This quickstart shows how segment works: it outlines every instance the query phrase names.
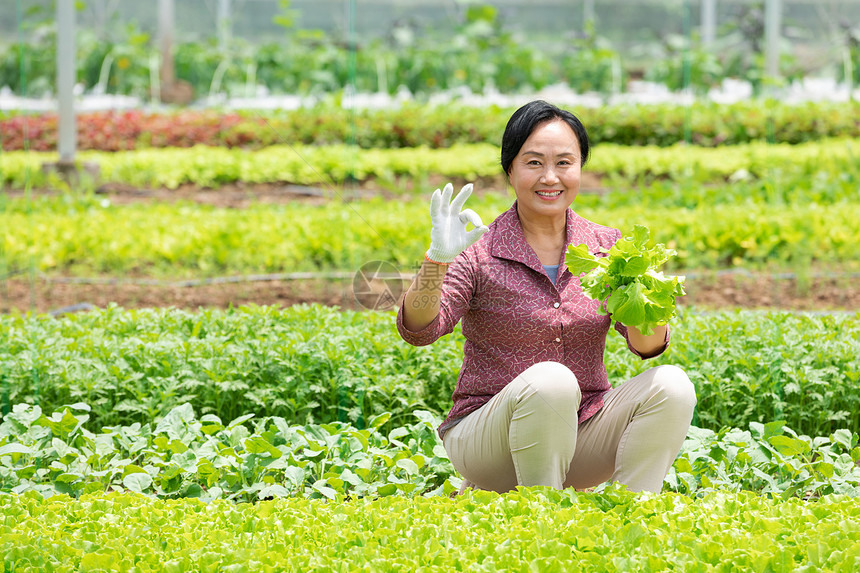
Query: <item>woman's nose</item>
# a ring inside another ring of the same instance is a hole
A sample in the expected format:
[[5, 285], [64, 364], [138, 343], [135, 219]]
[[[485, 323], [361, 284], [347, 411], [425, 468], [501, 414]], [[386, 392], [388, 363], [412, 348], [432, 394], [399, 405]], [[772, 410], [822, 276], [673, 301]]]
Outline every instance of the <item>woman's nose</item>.
[[554, 182], [558, 181], [558, 178], [553, 167], [547, 167], [543, 172], [541, 179], [541, 181], [545, 183]]

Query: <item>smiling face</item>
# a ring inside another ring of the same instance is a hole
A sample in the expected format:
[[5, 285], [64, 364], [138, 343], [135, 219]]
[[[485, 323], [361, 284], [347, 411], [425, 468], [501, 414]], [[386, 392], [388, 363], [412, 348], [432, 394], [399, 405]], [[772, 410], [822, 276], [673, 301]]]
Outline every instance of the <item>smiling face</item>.
[[525, 141], [511, 164], [508, 174], [510, 182], [516, 193], [518, 210], [521, 217], [535, 220], [564, 218], [566, 211], [579, 192], [581, 172], [581, 157], [579, 141], [570, 126], [564, 120], [556, 119], [537, 126]]

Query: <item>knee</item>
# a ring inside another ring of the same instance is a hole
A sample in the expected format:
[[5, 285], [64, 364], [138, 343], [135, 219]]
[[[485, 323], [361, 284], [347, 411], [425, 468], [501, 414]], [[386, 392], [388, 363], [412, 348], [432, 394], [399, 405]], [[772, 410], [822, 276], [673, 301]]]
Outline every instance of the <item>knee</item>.
[[697, 402], [695, 387], [684, 370], [677, 366], [673, 365], [662, 365], [655, 368], [654, 379], [654, 383], [658, 392], [668, 401], [680, 410], [692, 412]]
[[536, 394], [549, 403], [563, 403], [573, 401], [577, 408], [581, 400], [581, 390], [575, 374], [566, 366], [558, 362], [547, 361], [538, 363], [528, 368], [521, 376], [527, 383], [527, 390], [529, 394]]

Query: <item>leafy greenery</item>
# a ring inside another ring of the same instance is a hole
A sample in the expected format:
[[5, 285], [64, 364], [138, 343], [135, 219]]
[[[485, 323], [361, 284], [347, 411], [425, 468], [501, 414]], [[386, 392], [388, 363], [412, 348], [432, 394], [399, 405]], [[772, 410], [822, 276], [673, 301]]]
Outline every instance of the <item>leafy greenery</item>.
[[[618, 54], [609, 47], [596, 45], [596, 41], [557, 42], [555, 48], [539, 47], [506, 29], [497, 9], [490, 5], [469, 5], [458, 19], [442, 31], [420, 29], [411, 21], [402, 21], [381, 38], [346, 43], [340, 36], [310, 29], [294, 30], [286, 19], [277, 22], [289, 29], [278, 41], [251, 42], [237, 38], [220, 47], [214, 38], [192, 42], [178, 42], [173, 46], [177, 77], [189, 82], [198, 96], [216, 93], [253, 96], [259, 84], [270, 92], [311, 95], [341, 92], [351, 85], [359, 91], [395, 93], [403, 89], [422, 97], [444, 90], [465, 89], [475, 92], [497, 90], [507, 93], [529, 92], [563, 80], [576, 90], [609, 92], [618, 87], [604, 71], [610, 61], [618, 66], [618, 74], [624, 74]], [[156, 40], [129, 25], [123, 38], [101, 38], [88, 31], [79, 33], [76, 77], [88, 90], [97, 86], [104, 91], [148, 97], [152, 60], [159, 54]], [[55, 26], [48, 26], [32, 40], [0, 50], [0, 83], [23, 95], [39, 95], [52, 86], [56, 37]], [[18, 74], [23, 58], [25, 74]]]
[[[499, 146], [506, 123], [515, 108], [494, 106], [478, 107], [455, 103], [428, 105], [406, 102], [391, 109], [347, 109], [336, 102], [325, 103], [288, 111], [250, 111], [231, 113], [189, 110], [170, 113], [143, 112], [139, 110], [80, 113], [78, 123], [78, 148], [108, 151], [120, 149], [191, 145], [227, 146], [255, 149], [272, 145], [331, 145], [349, 141], [362, 148], [449, 147], [456, 144], [486, 143]], [[756, 100], [729, 104], [699, 102], [686, 106], [667, 104], [643, 105], [615, 104], [598, 107], [572, 107], [588, 129], [590, 142], [595, 145], [610, 144], [632, 146], [652, 145], [663, 147], [685, 142], [705, 148], [759, 142], [798, 144], [829, 138], [860, 137], [859, 104], [855, 102], [808, 102], [796, 104]], [[56, 150], [56, 114], [13, 115], [0, 118], [0, 142], [4, 151], [28, 149], [45, 151]]]
[[[17, 403], [0, 425], [0, 491], [21, 494], [34, 490], [46, 497], [63, 494], [73, 497], [116, 491], [131, 491], [162, 499], [196, 497], [208, 502], [220, 499], [244, 502], [283, 497], [338, 499], [395, 495], [451, 495], [461, 483], [435, 430], [441, 420], [425, 410], [413, 413], [420, 420], [384, 433], [379, 429], [391, 416], [386, 413], [372, 420], [369, 428], [359, 429], [344, 423], [290, 425], [282, 417], [256, 419], [249, 413], [226, 424], [215, 415], [196, 416], [187, 402], [150, 422], [128, 426], [106, 426], [96, 433], [87, 429], [89, 406], [81, 403], [63, 406], [49, 416], [38, 406]], [[693, 426], [664, 482], [664, 489], [698, 497], [714, 491], [751, 491], [778, 498], [816, 498], [833, 493], [860, 497], [860, 451], [857, 434], [841, 428], [831, 435], [813, 438], [797, 434], [781, 421], [750, 424], [750, 432], [727, 427], [717, 433]]]
[[[387, 28], [374, 26], [374, 37], [343, 40], [341, 32], [295, 28], [295, 10], [285, 9], [272, 20], [283, 28], [275, 41], [262, 29], [250, 40], [234, 38], [225, 44], [214, 41], [212, 30], [203, 31], [203, 38], [174, 45], [177, 76], [191, 83], [197, 94], [253, 95], [259, 86], [270, 92], [309, 95], [340, 92], [350, 85], [364, 92], [398, 93], [402, 89], [425, 98], [442, 90], [479, 92], [530, 93], [552, 84], [564, 83], [580, 93], [595, 92], [606, 95], [622, 90], [633, 72], [663, 83], [672, 90], [692, 87], [701, 93], [728, 78], [748, 80], [758, 92], [764, 78], [763, 10], [758, 6], [731, 17], [721, 31], [719, 43], [706, 49], [691, 38], [674, 35], [656, 44], [652, 23], [665, 27], [665, 4], [644, 5], [626, 26], [601, 26], [602, 32], [616, 37], [598, 37], [593, 22], [585, 24], [584, 34], [557, 22], [537, 35], [513, 31], [503, 12], [492, 5], [478, 2], [450, 12], [440, 30], [438, 21], [419, 26], [420, 17], [398, 18]], [[88, 89], [148, 97], [154, 60], [158, 53], [157, 40], [133, 25], [104, 27], [96, 33], [82, 29], [77, 35], [77, 79]], [[39, 96], [52, 86], [56, 32], [48, 14], [31, 14], [23, 23], [24, 40], [0, 50], [0, 85], [10, 85], [16, 92]], [[794, 57], [783, 51], [779, 74], [790, 81], [821, 70], [802, 69]], [[856, 52], [857, 32], [844, 25], [844, 51]], [[618, 45], [636, 43], [635, 53], [620, 54]], [[562, 22], [570, 17], [560, 13]]]
[[[197, 413], [231, 421], [253, 411], [258, 417], [279, 416], [291, 424], [346, 422], [364, 430], [377, 415], [392, 414], [382, 432], [411, 424], [414, 410], [427, 410], [440, 417], [447, 412], [462, 359], [464, 338], [459, 328], [427, 348], [405, 344], [396, 333], [393, 313], [360, 313], [313, 305], [278, 309], [274, 307], [242, 307], [224, 311], [127, 310], [112, 308], [56, 319], [38, 316], [0, 316], [0, 406], [5, 413], [18, 403], [38, 404], [47, 413], [80, 401], [90, 405], [89, 422], [94, 432], [105, 426], [150, 422], [187, 401]], [[839, 429], [860, 432], [860, 395], [855, 392], [860, 376], [860, 314], [808, 315], [785, 312], [739, 312], [698, 313], [684, 309], [671, 323], [672, 337], [668, 352], [645, 363], [630, 353], [620, 336], [608, 336], [605, 360], [610, 381], [617, 385], [655, 364], [676, 364], [687, 372], [696, 387], [698, 403], [693, 423], [710, 430], [781, 420], [800, 434], [828, 435]]]
[[439, 350], [432, 359], [426, 352], [401, 342], [389, 317], [350, 312], [314, 305], [280, 310], [274, 307], [243, 307], [229, 311], [204, 311], [192, 313], [169, 309], [130, 311], [113, 308], [60, 320], [0, 317], [0, 358], [3, 380], [0, 392], [7, 412], [10, 404], [25, 402], [41, 405], [46, 412], [80, 400], [91, 406], [90, 420], [99, 427], [123, 423], [146, 422], [187, 401], [201, 414], [212, 414], [229, 421], [251, 412], [283, 418], [292, 424], [346, 422], [365, 428], [374, 417], [391, 412], [385, 431], [411, 422], [414, 409], [441, 411], [450, 396], [456, 374], [457, 347]]
[[[8, 200], [0, 214], [0, 227], [16, 230], [2, 237], [5, 263], [11, 269], [35, 268], [46, 273], [64, 272], [80, 276], [142, 274], [172, 278], [209, 276], [233, 273], [268, 273], [334, 270], [352, 272], [368, 261], [386, 261], [411, 272], [426, 250], [430, 224], [426, 197], [403, 201], [370, 200], [352, 203], [333, 201], [320, 205], [259, 203], [240, 210], [185, 203], [175, 204], [160, 203], [113, 205], [97, 196], [81, 200], [71, 195], [62, 199]], [[667, 267], [670, 271], [734, 267], [780, 269], [838, 264], [845, 270], [857, 268], [860, 258], [856, 245], [860, 243], [860, 202], [835, 202], [819, 204], [748, 203], [646, 208], [633, 191], [618, 199], [585, 198], [575, 206], [578, 213], [596, 222], [622, 229], [641, 223], [655, 230], [653, 239], [678, 252]], [[488, 222], [512, 205], [513, 198], [500, 192], [470, 199], [470, 205]], [[677, 187], [663, 186], [667, 204]], [[689, 200], [680, 195], [678, 202], [693, 202], [697, 190]], [[765, 197], [770, 187], [763, 183], [759, 188]]]
[[474, 492], [455, 498], [392, 496], [374, 500], [364, 498], [335, 503], [320, 500], [280, 499], [252, 504], [217, 501], [207, 504], [197, 500], [152, 500], [140, 495], [115, 493], [86, 496], [79, 500], [44, 499], [36, 494], [0, 496], [0, 564], [13, 571], [123, 569], [162, 571], [331, 571], [366, 570], [583, 571], [767, 571], [822, 570], [848, 573], [858, 568], [857, 500], [830, 495], [816, 502], [774, 500], [748, 493], [718, 492], [697, 500], [675, 494], [635, 494], [612, 487], [598, 494], [529, 488], [506, 494]]
[[844, 429], [836, 430], [832, 435], [812, 438], [798, 434], [778, 420], [765, 423], [751, 422], [749, 432], [727, 427], [718, 432], [692, 427], [679, 455], [664, 482], [664, 490], [681, 492], [697, 496], [716, 491], [754, 491], [777, 498], [801, 497], [809, 499], [831, 494], [842, 494], [854, 497], [860, 496], [860, 451], [857, 434]]
[[[195, 42], [178, 42], [174, 47], [177, 77], [190, 82], [197, 94], [224, 93], [247, 95], [261, 85], [271, 92], [310, 95], [338, 92], [351, 85], [362, 91], [395, 93], [402, 88], [418, 95], [425, 95], [447, 89], [466, 88], [479, 92], [489, 89], [498, 89], [508, 93], [537, 89], [564, 77], [572, 85], [609, 92], [612, 87], [609, 83], [579, 83], [577, 76], [567, 76], [560, 62], [505, 30], [495, 8], [489, 5], [467, 7], [463, 19], [452, 28], [447, 26], [444, 35], [418, 30], [408, 24], [395, 27], [387, 38], [369, 40], [357, 45], [318, 30], [292, 30], [292, 24], [282, 18], [277, 22], [291, 29], [278, 41], [253, 43], [234, 38], [228, 46], [219, 46], [214, 38]], [[98, 86], [106, 91], [146, 97], [152, 58], [158, 54], [156, 41], [130, 26], [126, 31], [128, 38], [115, 40], [98, 38], [86, 31], [79, 34], [79, 55], [76, 73], [87, 89]], [[18, 47], [25, 53], [26, 75], [19, 77], [11, 72], [20, 66], [19, 50], [10, 48], [0, 54], [0, 79], [5, 79], [14, 91], [36, 95], [36, 86], [51, 85], [51, 48], [56, 42], [56, 31], [48, 28], [39, 40], [21, 43]], [[575, 51], [589, 60], [589, 45], [577, 45]]]
[[[687, 372], [696, 387], [698, 401], [693, 423], [716, 432], [725, 427], [747, 427], [750, 422], [766, 423], [781, 420], [797, 431], [809, 435], [829, 434], [841, 428], [856, 432], [860, 427], [860, 401], [853, 389], [860, 378], [860, 339], [857, 313], [810, 315], [785, 312], [734, 311], [700, 314], [686, 310], [672, 325], [672, 340], [668, 352], [648, 362], [652, 364], [676, 364]], [[643, 369], [641, 361], [632, 361], [628, 350], [614, 336], [608, 340], [606, 361], [611, 380], [628, 380]]]
[[208, 502], [220, 498], [236, 501], [255, 501], [275, 497], [343, 498], [348, 497], [427, 494], [448, 495], [460, 486], [435, 430], [440, 421], [427, 412], [415, 411], [418, 422], [397, 428], [385, 435], [378, 430], [390, 417], [387, 413], [372, 420], [363, 430], [344, 423], [296, 426], [279, 417], [255, 419], [253, 414], [246, 414], [228, 423], [211, 414], [197, 418], [188, 403], [177, 406], [156, 421], [119, 427], [104, 426], [97, 434], [86, 429], [90, 407], [82, 403], [65, 406], [48, 417], [39, 406], [17, 404], [0, 425], [0, 491], [19, 493], [36, 490], [46, 497], [60, 493], [72, 496], [127, 490], [163, 498], [198, 497]]
[[[114, 207], [99, 198], [72, 196], [41, 200], [10, 199], [4, 202], [0, 225], [18, 231], [4, 235], [4, 258], [8, 268], [25, 268], [32, 262], [43, 271], [59, 270], [84, 274], [142, 272], [178, 276], [285, 270], [354, 269], [368, 260], [386, 260], [410, 266], [426, 248], [426, 195], [431, 175], [444, 174], [463, 181], [498, 172], [495, 147], [478, 145], [444, 149], [365, 150], [358, 153], [345, 147], [271, 148], [256, 152], [208, 148], [139, 151], [134, 153], [81, 155], [99, 161], [105, 178], [133, 183], [176, 186], [188, 180], [210, 186], [233, 181], [292, 181], [323, 185], [333, 200], [349, 192], [325, 181], [375, 177], [380, 185], [403, 189], [401, 181], [409, 181], [419, 197], [409, 202], [368, 202], [344, 204], [334, 201], [324, 207], [293, 204], [275, 207], [259, 205], [240, 211], [181, 205], [177, 207], [158, 204]], [[857, 191], [860, 181], [857, 142], [836, 140], [794, 146], [752, 144], [719, 149], [598, 147], [589, 168], [605, 175], [609, 194], [581, 194], [574, 205], [577, 211], [593, 220], [621, 228], [643, 222], [660, 234], [654, 238], [679, 252], [672, 269], [737, 266], [808, 267], [810, 263], [840, 263], [851, 269], [857, 262]], [[47, 182], [40, 166], [50, 155], [12, 152], [0, 155], [4, 175], [12, 186], [25, 187]], [[500, 193], [479, 199], [475, 207], [487, 221], [508, 207], [513, 197]], [[336, 220], [340, 231], [322, 238], [316, 229], [329, 227]]]
[[[424, 188], [429, 177], [436, 176], [473, 180], [479, 177], [500, 177], [499, 148], [489, 144], [469, 144], [436, 149], [422, 147], [401, 149], [364, 149], [343, 145], [326, 146], [276, 145], [257, 150], [196, 146], [191, 148], [145, 149], [119, 153], [83, 152], [78, 154], [79, 161], [98, 164], [101, 182], [117, 182], [146, 187], [163, 187], [174, 189], [186, 183], [209, 187], [238, 182], [250, 183], [287, 182], [309, 185], [336, 185], [375, 178], [383, 183], [407, 179], [417, 188]], [[649, 183], [657, 178], [678, 181], [718, 182], [818, 175], [822, 173], [837, 174], [858, 181], [860, 142], [849, 139], [834, 139], [798, 145], [754, 143], [713, 149], [679, 146], [665, 148], [649, 147], [623, 147], [607, 144], [595, 148], [586, 169], [592, 173], [628, 183]], [[49, 181], [41, 166], [58, 159], [55, 153], [14, 151], [0, 155], [1, 183], [17, 188], [45, 186]]]
[[591, 254], [587, 245], [570, 246], [565, 256], [565, 264], [574, 275], [586, 274], [580, 278], [583, 293], [590, 298], [606, 304], [600, 308], [601, 314], [609, 314], [613, 320], [635, 327], [645, 335], [651, 335], [655, 326], [667, 324], [670, 319], [676, 315], [675, 298], [686, 294], [683, 285], [684, 277], [665, 277], [660, 269], [676, 252], [662, 244], [647, 248], [650, 232], [646, 226], [636, 225], [632, 236], [622, 237], [605, 253]]
[[665, 54], [663, 58], [657, 58], [653, 65], [649, 66], [646, 72], [646, 79], [655, 83], [664, 85], [671, 91], [678, 91], [689, 88], [699, 96], [707, 95], [711, 89], [719, 88], [723, 78], [723, 70], [718, 57], [714, 49], [694, 45], [688, 38], [676, 35], [670, 35], [664, 39], [662, 47]]

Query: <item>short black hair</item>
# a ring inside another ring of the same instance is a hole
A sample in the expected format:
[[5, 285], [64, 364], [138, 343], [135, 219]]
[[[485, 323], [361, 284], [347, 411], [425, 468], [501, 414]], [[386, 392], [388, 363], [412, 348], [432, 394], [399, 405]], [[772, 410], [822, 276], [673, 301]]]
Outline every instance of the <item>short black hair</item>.
[[514, 112], [507, 123], [502, 140], [501, 149], [501, 165], [505, 174], [509, 174], [512, 163], [526, 140], [537, 127], [545, 123], [555, 120], [562, 120], [570, 126], [577, 138], [581, 154], [581, 165], [585, 165], [589, 152], [589, 144], [586, 129], [580, 120], [572, 113], [542, 100], [535, 100], [524, 105]]

